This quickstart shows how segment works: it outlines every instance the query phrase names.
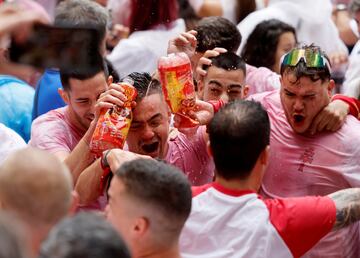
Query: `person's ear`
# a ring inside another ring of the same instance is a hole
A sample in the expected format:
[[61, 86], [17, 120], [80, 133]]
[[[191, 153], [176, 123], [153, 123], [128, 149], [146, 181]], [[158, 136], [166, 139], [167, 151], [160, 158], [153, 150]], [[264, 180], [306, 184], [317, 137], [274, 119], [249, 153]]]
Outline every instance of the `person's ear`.
[[243, 94], [242, 98], [245, 99], [248, 95], [249, 91], [250, 87], [249, 89], [250, 86], [249, 85], [245, 85], [243, 88]]
[[66, 104], [69, 104], [70, 100], [69, 99], [69, 95], [64, 89], [60, 88], [58, 88], [58, 92], [61, 97]]
[[335, 87], [335, 84], [334, 80], [331, 79], [328, 84], [327, 89], [329, 97], [333, 96], [332, 95], [332, 92]]
[[107, 80], [107, 85], [110, 86], [113, 82], [113, 76], [110, 75]]
[[72, 191], [71, 196], [72, 194], [72, 199], [70, 207], [68, 212], [68, 216], [69, 214], [70, 216], [75, 214], [79, 205], [80, 198], [77, 192], [76, 191]]
[[138, 239], [142, 237], [147, 233], [149, 229], [150, 223], [148, 219], [144, 217], [140, 217], [136, 219], [135, 218], [135, 222], [132, 229], [133, 235]]

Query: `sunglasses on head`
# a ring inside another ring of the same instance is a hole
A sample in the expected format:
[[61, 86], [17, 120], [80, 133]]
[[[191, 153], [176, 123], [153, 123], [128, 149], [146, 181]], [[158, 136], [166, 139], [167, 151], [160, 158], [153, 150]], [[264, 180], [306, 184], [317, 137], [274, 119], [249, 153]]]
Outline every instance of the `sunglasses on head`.
[[294, 49], [289, 52], [283, 56], [283, 58], [282, 63], [281, 61], [282, 66], [296, 66], [302, 59], [308, 69], [309, 68], [323, 68], [327, 67], [330, 72], [330, 64], [326, 57], [323, 55], [319, 49], [307, 48], [305, 49]]

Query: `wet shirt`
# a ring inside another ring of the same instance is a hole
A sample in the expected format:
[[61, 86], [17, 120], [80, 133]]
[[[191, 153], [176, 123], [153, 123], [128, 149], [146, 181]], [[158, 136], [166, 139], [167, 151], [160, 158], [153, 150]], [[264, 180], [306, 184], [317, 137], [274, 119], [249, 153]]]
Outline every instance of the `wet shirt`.
[[[271, 133], [270, 144], [271, 148], [269, 164], [264, 176], [261, 193], [264, 197], [269, 198], [294, 197], [312, 195], [326, 195], [342, 189], [353, 187], [360, 187], [360, 123], [353, 116], [348, 116], [342, 128], [336, 132], [325, 132], [310, 136], [299, 135], [294, 132], [287, 121], [281, 104], [279, 90], [250, 96], [251, 98], [260, 102], [268, 112], [271, 124]], [[304, 257], [359, 257], [359, 225], [357, 223], [343, 229], [329, 233], [317, 246]]]
[[180, 133], [170, 138], [168, 142], [169, 146], [167, 154], [165, 158], [166, 161], [182, 170], [188, 178], [192, 185], [197, 186], [209, 183], [213, 181], [214, 175], [214, 171], [215, 167], [212, 159], [207, 151], [207, 144], [204, 139], [203, 134], [205, 133], [206, 127], [202, 125], [197, 131], [194, 137], [188, 138], [184, 134]]

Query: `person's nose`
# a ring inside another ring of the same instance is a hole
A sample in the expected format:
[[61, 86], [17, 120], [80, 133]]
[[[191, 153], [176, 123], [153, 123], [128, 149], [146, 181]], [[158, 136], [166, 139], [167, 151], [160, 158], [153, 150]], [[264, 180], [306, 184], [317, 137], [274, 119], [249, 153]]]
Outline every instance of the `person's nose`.
[[225, 91], [221, 94], [220, 99], [226, 103], [230, 102], [229, 101], [229, 96], [227, 91]]
[[155, 134], [152, 127], [148, 125], [145, 125], [144, 130], [143, 128], [142, 136], [143, 140], [151, 140], [154, 136]]
[[296, 98], [294, 104], [294, 110], [297, 111], [302, 111], [304, 108], [304, 103], [302, 99], [300, 98]]

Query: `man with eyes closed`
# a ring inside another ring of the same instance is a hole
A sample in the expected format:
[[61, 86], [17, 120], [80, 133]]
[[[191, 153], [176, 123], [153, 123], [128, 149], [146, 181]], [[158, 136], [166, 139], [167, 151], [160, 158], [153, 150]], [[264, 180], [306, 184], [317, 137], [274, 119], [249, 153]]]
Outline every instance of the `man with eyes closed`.
[[[275, 91], [252, 95], [251, 98], [261, 103], [267, 111], [271, 122], [271, 138], [270, 143], [271, 149], [268, 169], [265, 171], [260, 194], [267, 198], [297, 197], [301, 196], [318, 195], [324, 196], [342, 189], [360, 186], [360, 123], [354, 116], [348, 116], [342, 127], [336, 132], [326, 131], [315, 134], [311, 134], [311, 125], [317, 114], [330, 103], [332, 90], [335, 84], [330, 75], [330, 66], [326, 54], [319, 48], [312, 45], [295, 48], [284, 56], [281, 65], [281, 89]], [[358, 223], [336, 232], [331, 232], [303, 257], [359, 257], [359, 228]]]
[[[45, 150], [53, 154], [66, 164], [71, 171], [75, 186], [79, 176], [88, 166], [94, 162], [95, 158], [91, 152], [89, 146], [96, 124], [101, 109], [123, 104], [126, 99], [122, 89], [119, 85], [112, 83], [112, 77], [108, 79], [103, 69], [95, 74], [84, 74], [74, 70], [70, 72], [60, 71], [60, 75], [63, 87], [63, 89], [59, 89], [59, 93], [67, 105], [65, 107], [53, 110], [39, 117], [33, 121], [29, 145], [38, 148]], [[104, 208], [106, 203], [102, 201], [93, 204], [93, 208]]]

